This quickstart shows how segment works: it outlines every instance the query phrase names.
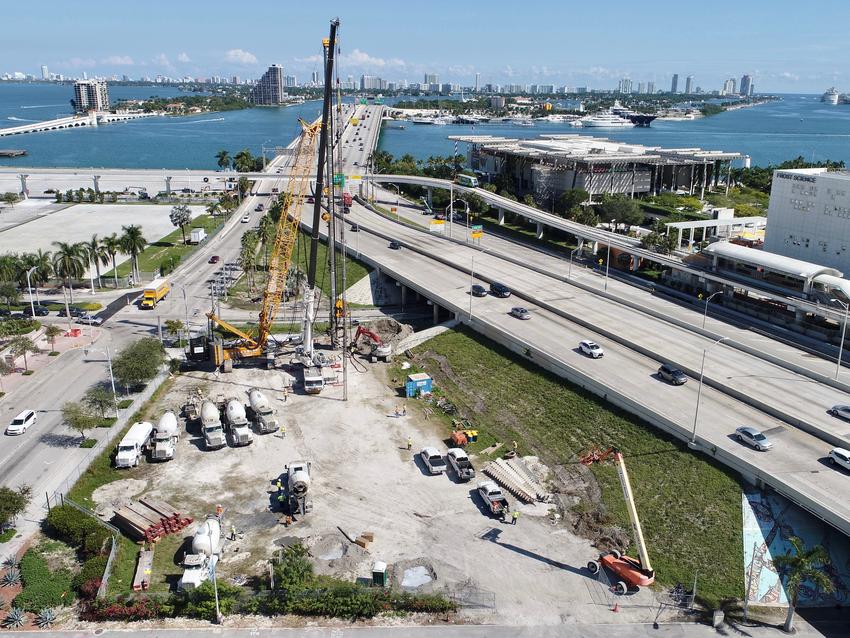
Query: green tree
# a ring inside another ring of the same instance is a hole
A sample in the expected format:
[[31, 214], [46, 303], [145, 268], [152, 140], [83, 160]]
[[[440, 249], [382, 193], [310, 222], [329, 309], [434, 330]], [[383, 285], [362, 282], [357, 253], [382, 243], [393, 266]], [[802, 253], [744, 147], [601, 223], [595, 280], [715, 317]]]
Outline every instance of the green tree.
[[222, 169], [226, 169], [230, 167], [232, 162], [231, 158], [227, 150], [221, 150], [215, 155], [217, 162], [218, 166]]
[[120, 238], [114, 233], [111, 235], [103, 238], [102, 242], [104, 249], [111, 261], [113, 269], [114, 285], [117, 290], [118, 284], [116, 258], [117, 254], [122, 251], [122, 243]]
[[536, 207], [536, 203], [533, 196], [530, 194], [526, 194], [523, 198], [522, 202], [526, 205], [532, 207]]
[[4, 193], [2, 198], [5, 203], [13, 206], [20, 201], [20, 197], [17, 193], [11, 192]]
[[67, 402], [62, 406], [62, 416], [64, 424], [68, 427], [79, 432], [85, 440], [86, 432], [98, 426], [99, 420], [97, 416], [93, 414], [84, 406], [79, 403]]
[[147, 240], [143, 236], [141, 227], [137, 225], [129, 225], [127, 226], [122, 226], [123, 233], [120, 238], [120, 242], [122, 247], [122, 252], [131, 256], [132, 266], [134, 277], [137, 284], [140, 281], [141, 277], [138, 264], [138, 255], [144, 249], [147, 244]]
[[595, 227], [599, 222], [599, 218], [595, 211], [590, 207], [579, 207], [578, 211], [574, 209], [575, 213], [573, 219], [576, 222], [588, 226]]
[[175, 337], [175, 338], [179, 336], [180, 332], [184, 330], [184, 325], [182, 321], [174, 319], [170, 319], [165, 321], [164, 328], [166, 333], [171, 335]]
[[818, 545], [806, 550], [801, 539], [792, 535], [788, 540], [792, 547], [786, 554], [774, 557], [773, 562], [783, 579], [786, 592], [789, 599], [789, 605], [784, 627], [786, 632], [793, 632], [793, 620], [800, 590], [804, 583], [811, 583], [815, 588], [828, 592], [833, 591], [833, 583], [824, 568], [829, 565], [829, 555], [823, 546]]
[[100, 265], [108, 262], [109, 255], [102, 242], [94, 233], [90, 240], [82, 242], [82, 247], [89, 264], [89, 268], [95, 268], [98, 287], [102, 287]]
[[53, 269], [57, 276], [64, 279], [70, 292], [71, 302], [73, 304], [73, 280], [81, 278], [85, 270], [85, 263], [86, 259], [82, 245], [78, 243], [73, 244], [66, 242], [54, 241], [53, 244], [57, 249], [53, 254]]
[[51, 349], [55, 352], [55, 339], [63, 333], [63, 329], [55, 324], [48, 324], [45, 329], [44, 336], [47, 338], [51, 345]]
[[[51, 259], [51, 253], [39, 249], [34, 253], [29, 253], [26, 255], [25, 262], [26, 269], [35, 268], [30, 276], [30, 282], [36, 287], [46, 284], [54, 272]], [[23, 283], [25, 283], [25, 274]]]
[[25, 365], [25, 370], [28, 370], [28, 366], [27, 353], [38, 353], [40, 351], [32, 339], [24, 335], [18, 335], [13, 338], [10, 343], [10, 352], [14, 358], [21, 356], [23, 356]]
[[570, 189], [565, 191], [558, 197], [556, 211], [560, 216], [564, 216], [575, 207], [579, 206], [588, 200], [589, 196], [588, 192], [582, 189]]
[[170, 214], [170, 220], [172, 224], [180, 229], [183, 237], [183, 243], [186, 244], [186, 237], [185, 230], [186, 226], [190, 224], [192, 219], [192, 213], [188, 206], [183, 204], [172, 207]]
[[11, 305], [18, 303], [20, 294], [18, 289], [13, 283], [5, 283], [0, 286], [0, 295], [5, 301], [7, 305], [7, 309], [11, 312]]
[[247, 177], [243, 176], [238, 179], [238, 188], [240, 193], [243, 197], [250, 191], [252, 183]]
[[162, 366], [165, 360], [165, 353], [160, 343], [157, 339], [146, 337], [131, 344], [121, 351], [113, 361], [113, 371], [116, 381], [125, 388], [128, 393], [131, 388], [147, 382], [154, 378]]
[[643, 220], [644, 216], [636, 200], [621, 194], [603, 196], [602, 201], [596, 209], [601, 219], [607, 222], [613, 219], [616, 225], [624, 224], [628, 228], [633, 225], [638, 224]]
[[206, 209], [206, 213], [211, 216], [215, 216], [221, 213], [222, 208], [220, 202], [212, 202], [207, 205]]
[[5, 486], [0, 487], [0, 488], [0, 528], [7, 529], [11, 524], [11, 522], [27, 508], [31, 499], [31, 489], [27, 486], [22, 486], [17, 491]]
[[108, 410], [113, 407], [115, 403], [112, 391], [103, 384], [98, 384], [89, 388], [85, 393], [82, 399], [83, 405], [90, 411], [99, 413], [102, 418], [106, 417]]
[[246, 148], [239, 151], [233, 158], [233, 165], [237, 172], [249, 172], [253, 169], [254, 163], [254, 158], [249, 149]]

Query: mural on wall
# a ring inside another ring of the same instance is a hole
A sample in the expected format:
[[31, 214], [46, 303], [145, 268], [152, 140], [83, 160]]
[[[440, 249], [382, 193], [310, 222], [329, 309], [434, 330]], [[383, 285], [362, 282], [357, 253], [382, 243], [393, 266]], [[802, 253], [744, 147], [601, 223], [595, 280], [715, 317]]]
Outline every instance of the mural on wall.
[[830, 555], [830, 565], [825, 568], [833, 583], [834, 591], [828, 594], [814, 589], [810, 583], [804, 583], [799, 592], [799, 606], [821, 606], [850, 603], [850, 540], [827, 524], [816, 519], [786, 499], [774, 493], [743, 493], [744, 580], [750, 603], [764, 605], [787, 605], [787, 597], [772, 561], [773, 556], [782, 555], [792, 549], [787, 539], [792, 536], [798, 536], [807, 548], [821, 544]]

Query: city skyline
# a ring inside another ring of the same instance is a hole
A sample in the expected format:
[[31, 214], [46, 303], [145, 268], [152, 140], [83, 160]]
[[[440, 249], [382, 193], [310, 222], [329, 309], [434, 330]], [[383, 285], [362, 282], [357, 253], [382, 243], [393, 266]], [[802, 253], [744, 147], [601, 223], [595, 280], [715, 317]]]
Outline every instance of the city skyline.
[[[421, 82], [427, 72], [440, 76], [441, 81], [474, 86], [477, 73], [481, 84], [548, 84], [616, 89], [621, 78], [669, 87], [674, 74], [697, 77], [704, 90], [720, 89], [727, 78], [749, 74], [760, 92], [821, 92], [832, 85], [850, 89], [850, 68], [845, 68], [850, 46], [844, 43], [839, 30], [850, 16], [850, 8], [828, 1], [833, 20], [823, 20], [824, 10], [813, 16], [782, 11], [790, 2], [773, 2], [771, 29], [760, 29], [762, 8], [722, 2], [710, 15], [696, 15], [696, 8], [679, 7], [676, 24], [699, 24], [702, 36], [736, 42], [734, 47], [714, 47], [710, 56], [694, 44], [694, 28], [674, 28], [653, 16], [635, 14], [630, 20], [599, 24], [597, 13], [591, 7], [551, 5], [507, 19], [498, 2], [483, 14], [472, 8], [445, 4], [453, 19], [437, 28], [415, 8], [379, 3], [367, 12], [331, 0], [322, 16], [309, 7], [271, 5], [263, 9], [263, 20], [235, 33], [225, 4], [216, 0], [205, 4], [202, 16], [197, 6], [175, 5], [153, 0], [147, 12], [129, 14], [130, 8], [95, 0], [82, 20], [71, 5], [50, 2], [53, 19], [46, 23], [24, 7], [9, 6], [3, 13], [19, 27], [11, 31], [1, 73], [19, 72], [41, 78], [43, 65], [51, 72], [73, 77], [98, 76], [240, 77], [257, 80], [271, 64], [281, 64], [287, 74], [307, 79], [321, 68], [320, 44], [331, 16], [341, 16], [340, 76], [376, 75], [390, 81]], [[613, 0], [610, 8], [631, 12], [629, 5]], [[202, 18], [205, 29], [185, 29]], [[73, 31], [62, 28], [71, 21], [76, 25]], [[552, 55], [552, 42], [562, 42]], [[283, 24], [298, 25], [290, 33]]]

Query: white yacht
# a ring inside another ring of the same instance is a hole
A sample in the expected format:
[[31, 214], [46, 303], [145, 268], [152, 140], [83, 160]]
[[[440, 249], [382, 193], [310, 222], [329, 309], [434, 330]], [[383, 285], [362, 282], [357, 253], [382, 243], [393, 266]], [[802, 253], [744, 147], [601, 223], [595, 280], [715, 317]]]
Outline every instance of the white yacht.
[[631, 120], [613, 112], [610, 109], [581, 118], [570, 123], [572, 126], [581, 127], [610, 128], [633, 128], [635, 125]]
[[839, 94], [835, 87], [832, 87], [821, 96], [821, 101], [827, 104], [834, 105], [838, 104], [839, 98]]

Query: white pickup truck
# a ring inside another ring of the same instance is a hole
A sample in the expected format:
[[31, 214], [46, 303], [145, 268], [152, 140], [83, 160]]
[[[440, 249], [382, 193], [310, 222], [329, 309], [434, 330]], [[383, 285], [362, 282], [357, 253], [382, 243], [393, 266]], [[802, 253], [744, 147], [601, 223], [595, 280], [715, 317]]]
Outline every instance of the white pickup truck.
[[504, 518], [507, 516], [510, 508], [508, 501], [498, 485], [492, 481], [484, 481], [478, 484], [478, 492], [488, 509], [490, 514]]
[[458, 480], [465, 483], [475, 477], [475, 471], [465, 451], [459, 448], [450, 448], [447, 452], [446, 457]]

